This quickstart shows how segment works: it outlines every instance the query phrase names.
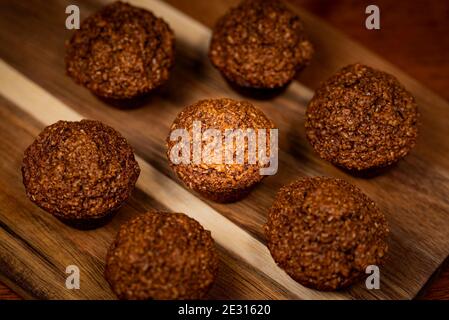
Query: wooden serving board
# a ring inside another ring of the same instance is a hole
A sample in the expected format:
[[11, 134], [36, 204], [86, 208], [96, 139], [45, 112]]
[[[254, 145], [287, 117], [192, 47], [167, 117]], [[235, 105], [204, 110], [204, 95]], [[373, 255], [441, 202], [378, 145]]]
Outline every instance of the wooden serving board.
[[[168, 84], [156, 92], [140, 108], [122, 109], [111, 106], [93, 96], [66, 76], [64, 64], [64, 42], [73, 33], [64, 28], [66, 6], [74, 1], [33, 1], [1, 1], [0, 6], [0, 136], [0, 279], [26, 298], [53, 299], [109, 299], [114, 297], [103, 277], [104, 260], [107, 249], [121, 223], [152, 208], [183, 212], [195, 218], [212, 232], [219, 248], [221, 261], [219, 278], [208, 297], [212, 299], [409, 299], [415, 297], [449, 254], [449, 146], [449, 104], [384, 61], [301, 9], [294, 7], [303, 19], [317, 51], [312, 63], [286, 91], [271, 99], [263, 100], [241, 95], [229, 87], [207, 59], [210, 30], [195, 19], [210, 26], [225, 10], [237, 2], [224, 0], [194, 1], [169, 0], [173, 6], [154, 0], [135, 0], [131, 3], [151, 10], [169, 22], [177, 37], [176, 63]], [[280, 187], [298, 177], [322, 175], [344, 178], [358, 186], [374, 200], [385, 213], [391, 227], [390, 254], [385, 266], [381, 268], [381, 290], [367, 290], [361, 282], [344, 291], [325, 293], [308, 289], [296, 283], [275, 265], [264, 243], [262, 227], [275, 194]], [[318, 82], [345, 65], [353, 62], [362, 62], [394, 74], [416, 96], [421, 112], [421, 130], [418, 145], [407, 158], [380, 175], [368, 178], [351, 176], [317, 158], [304, 137], [304, 111]], [[98, 119], [118, 129], [135, 148], [142, 171], [134, 194], [110, 224], [94, 231], [79, 231], [66, 226], [31, 203], [25, 195], [20, 170], [23, 152], [43, 127], [61, 119], [78, 120], [82, 118]], [[174, 117], [183, 107], [200, 99], [226, 97], [254, 101], [280, 128], [279, 172], [268, 178], [245, 199], [233, 204], [216, 204], [197, 197], [179, 183], [167, 165], [164, 141]], [[69, 290], [65, 288], [66, 266], [75, 264], [81, 269], [81, 290]], [[78, 3], [83, 18], [103, 5], [104, 1], [89, 0]]]

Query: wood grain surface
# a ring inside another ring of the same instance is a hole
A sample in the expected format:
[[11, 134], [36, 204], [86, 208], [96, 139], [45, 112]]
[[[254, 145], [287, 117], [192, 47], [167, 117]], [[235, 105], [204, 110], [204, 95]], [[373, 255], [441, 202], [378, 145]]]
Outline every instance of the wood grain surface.
[[[64, 41], [71, 33], [60, 27], [65, 18], [63, 1], [48, 2], [7, 3], [0, 12], [2, 70], [0, 74], [1, 94], [0, 134], [4, 143], [0, 150], [3, 161], [0, 176], [0, 277], [26, 298], [110, 298], [114, 297], [101, 276], [105, 251], [120, 223], [150, 208], [184, 209], [211, 230], [220, 247], [221, 267], [219, 279], [209, 298], [413, 298], [449, 253], [449, 229], [447, 196], [449, 173], [446, 157], [449, 147], [446, 138], [449, 132], [445, 121], [449, 110], [446, 102], [400, 71], [304, 11], [298, 9], [317, 48], [317, 54], [312, 64], [300, 77], [300, 82], [311, 88], [338, 68], [351, 62], [360, 61], [395, 74], [417, 98], [422, 115], [422, 128], [419, 144], [409, 157], [380, 176], [367, 179], [349, 176], [317, 158], [304, 139], [303, 118], [305, 107], [312, 94], [310, 90], [297, 82], [272, 100], [256, 100], [233, 91], [210, 65], [206, 58], [209, 30], [165, 5], [150, 0], [134, 2], [150, 8], [169, 22], [177, 34], [177, 49], [176, 65], [169, 83], [146, 101], [144, 106], [129, 110], [114, 108], [97, 99], [64, 75]], [[382, 290], [368, 291], [360, 283], [343, 292], [326, 294], [306, 289], [291, 280], [275, 267], [266, 250], [261, 227], [274, 195], [280, 186], [301, 175], [325, 175], [342, 177], [356, 184], [372, 197], [385, 212], [392, 227], [391, 254], [382, 272]], [[76, 119], [80, 116], [99, 119], [111, 125], [124, 134], [135, 148], [143, 170], [135, 194], [112, 223], [101, 229], [85, 232], [70, 229], [31, 204], [26, 198], [21, 184], [20, 165], [23, 151], [43, 126], [61, 118]], [[280, 170], [276, 176], [268, 178], [246, 199], [236, 204], [224, 205], [202, 201], [178, 185], [165, 160], [163, 141], [173, 118], [182, 107], [201, 98], [224, 96], [251, 100], [268, 114], [280, 128]], [[173, 5], [209, 26], [224, 10], [236, 1], [216, 1], [194, 3], [173, 1]], [[65, 268], [69, 264], [77, 264], [82, 270], [82, 290], [71, 291], [64, 288]], [[102, 2], [87, 1], [80, 5], [83, 17], [101, 6]], [[207, 16], [202, 15], [207, 6]]]

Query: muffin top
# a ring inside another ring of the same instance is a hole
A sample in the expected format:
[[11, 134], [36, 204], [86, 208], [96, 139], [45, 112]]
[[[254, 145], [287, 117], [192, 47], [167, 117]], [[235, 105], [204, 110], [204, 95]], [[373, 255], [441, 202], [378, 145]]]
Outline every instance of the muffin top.
[[306, 114], [306, 133], [308, 139], [317, 153], [324, 159], [350, 170], [363, 170], [387, 166], [395, 162], [406, 155], [414, 147], [418, 133], [418, 113], [417, 106], [413, 97], [393, 76], [360, 64], [354, 64], [344, 68], [325, 82], [321, 84], [308, 106]]
[[385, 217], [371, 200], [356, 187], [342, 180], [332, 178], [316, 177], [314, 178], [302, 178], [280, 189], [268, 216], [268, 220], [265, 226], [265, 231], [268, 247], [275, 261], [294, 279], [305, 286], [321, 290], [334, 290], [343, 288], [348, 286], [365, 274], [365, 270], [368, 265], [380, 265], [387, 251], [387, 236], [389, 232]]
[[104, 98], [119, 99], [125, 99], [137, 97], [148, 92], [164, 83], [169, 78], [169, 71], [173, 63], [174, 55], [174, 35], [168, 25], [161, 19], [155, 16], [149, 11], [121, 2], [115, 2], [101, 9], [83, 21], [79, 30], [75, 32], [66, 46], [66, 66], [67, 72], [76, 82], [85, 86], [95, 94]]
[[[270, 129], [274, 128], [273, 123], [266, 117], [264, 113], [248, 102], [223, 98], [202, 100], [183, 109], [178, 115], [170, 128], [171, 132], [167, 139], [167, 154], [171, 166], [175, 171], [180, 179], [189, 187], [200, 192], [220, 193], [224, 194], [251, 187], [263, 178], [259, 170], [267, 165], [260, 162], [258, 157], [252, 164], [248, 156], [248, 140], [246, 139], [240, 144], [236, 138], [233, 145], [226, 142], [226, 129], [240, 129], [242, 133], [249, 129], [254, 129], [255, 134], [258, 135], [258, 129], [266, 131], [266, 155], [270, 154]], [[192, 142], [194, 138], [193, 126], [195, 122], [201, 124], [202, 144], [202, 151], [200, 161], [195, 164], [193, 143], [190, 148], [190, 163], [174, 163], [171, 154], [172, 148], [180, 141], [171, 139], [170, 135], [177, 129], [187, 130]], [[220, 135], [216, 140], [212, 137], [206, 137], [205, 131], [209, 129], [216, 129]], [[214, 145], [214, 140], [217, 145], [218, 154], [211, 149], [207, 150], [207, 146]], [[234, 163], [226, 163], [226, 155], [234, 158]], [[241, 154], [242, 164], [236, 161]]]
[[261, 88], [275, 88], [284, 86], [293, 79], [296, 73], [309, 62], [313, 53], [312, 45], [305, 35], [300, 18], [278, 1], [254, 0], [245, 0], [237, 7], [233, 8], [218, 21], [214, 29], [210, 46], [209, 56], [214, 66], [221, 71], [226, 78], [232, 82], [244, 87]]
[[122, 226], [107, 255], [105, 275], [112, 289], [120, 299], [144, 300], [151, 299], [200, 299], [208, 292], [216, 277], [218, 270], [218, 255], [210, 232], [206, 230], [196, 221], [182, 213], [149, 212], [133, 219]]
[[45, 128], [31, 145], [25, 150], [22, 167], [23, 181], [28, 197], [40, 207], [60, 218], [77, 220], [101, 218], [118, 208], [130, 196], [140, 172], [139, 166], [134, 157], [133, 150], [124, 138], [112, 128], [97, 121], [83, 120], [79, 122], [60, 121]]

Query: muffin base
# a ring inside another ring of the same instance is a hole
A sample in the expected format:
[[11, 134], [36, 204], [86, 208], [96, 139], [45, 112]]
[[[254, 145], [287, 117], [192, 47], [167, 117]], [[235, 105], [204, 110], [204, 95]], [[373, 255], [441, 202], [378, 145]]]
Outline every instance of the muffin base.
[[231, 203], [239, 201], [246, 197], [254, 188], [255, 186], [248, 187], [250, 188], [236, 190], [232, 192], [210, 192], [202, 190], [195, 190], [197, 193], [203, 197], [218, 203]]
[[114, 218], [117, 213], [118, 210], [115, 210], [115, 211], [104, 216], [99, 218], [81, 219], [69, 219], [61, 217], [56, 216], [56, 218], [65, 224], [73, 228], [80, 230], [91, 230], [99, 228], [107, 224]]

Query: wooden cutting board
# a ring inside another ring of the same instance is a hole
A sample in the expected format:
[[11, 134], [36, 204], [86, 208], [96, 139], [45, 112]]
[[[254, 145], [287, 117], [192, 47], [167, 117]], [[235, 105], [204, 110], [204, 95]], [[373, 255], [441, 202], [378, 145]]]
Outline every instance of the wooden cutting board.
[[[178, 9], [157, 0], [135, 0], [131, 3], [151, 10], [169, 22], [177, 37], [176, 63], [168, 84], [154, 94], [140, 108], [122, 109], [111, 106], [93, 96], [66, 76], [64, 65], [64, 42], [72, 35], [64, 26], [66, 1], [60, 0], [42, 2], [34, 0], [25, 2], [0, 2], [0, 15], [0, 147], [0, 279], [26, 298], [93, 299], [115, 298], [102, 276], [106, 251], [121, 223], [152, 208], [183, 212], [195, 218], [211, 231], [219, 248], [221, 261], [219, 279], [209, 295], [210, 299], [287, 299], [291, 298], [310, 299], [409, 299], [415, 297], [449, 254], [449, 148], [448, 103], [403, 73], [301, 9], [295, 8], [303, 19], [317, 51], [313, 62], [285, 92], [269, 100], [244, 96], [231, 89], [208, 61], [207, 53], [210, 31], [195, 18], [209, 25], [236, 1], [210, 0], [206, 2], [169, 0]], [[385, 266], [381, 268], [381, 290], [367, 290], [362, 282], [338, 293], [323, 293], [305, 288], [295, 282], [276, 266], [264, 244], [262, 228], [269, 207], [277, 190], [297, 177], [323, 175], [344, 178], [358, 186], [374, 200], [385, 213], [391, 226], [390, 255]], [[80, 231], [69, 228], [27, 200], [22, 184], [20, 169], [23, 152], [43, 127], [61, 119], [77, 120], [82, 118], [98, 119], [118, 129], [135, 148], [142, 171], [134, 195], [109, 225], [93, 231]], [[407, 158], [381, 175], [368, 178], [351, 176], [321, 160], [313, 153], [304, 136], [304, 111], [318, 82], [345, 65], [354, 62], [362, 62], [394, 74], [416, 96], [422, 116], [420, 137], [417, 146]], [[279, 172], [268, 178], [245, 199], [235, 204], [216, 204], [197, 197], [179, 183], [166, 163], [164, 141], [172, 121], [183, 107], [200, 99], [226, 97], [250, 100], [264, 111], [280, 128]], [[69, 290], [65, 288], [66, 266], [75, 264], [81, 269], [81, 290]], [[78, 4], [83, 18], [102, 6], [106, 1], [88, 0]]]

